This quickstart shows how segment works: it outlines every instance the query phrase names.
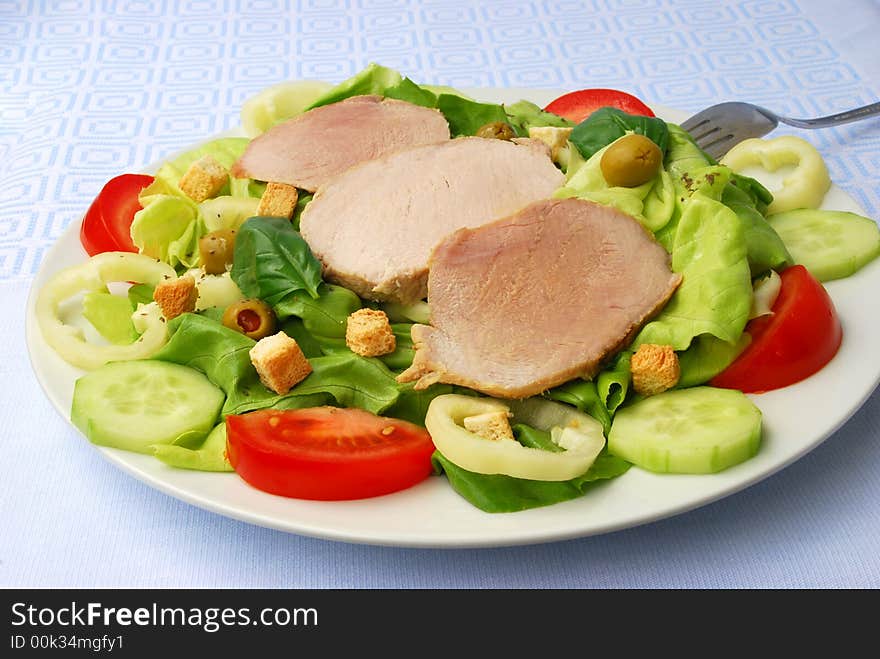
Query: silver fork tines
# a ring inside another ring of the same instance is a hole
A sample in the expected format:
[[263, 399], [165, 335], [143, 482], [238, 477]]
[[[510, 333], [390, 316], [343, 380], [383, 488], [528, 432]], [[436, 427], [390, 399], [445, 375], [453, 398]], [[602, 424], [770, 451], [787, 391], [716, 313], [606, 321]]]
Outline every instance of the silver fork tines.
[[812, 119], [794, 119], [780, 116], [760, 106], [742, 102], [724, 102], [710, 107], [694, 115], [680, 125], [694, 137], [698, 146], [714, 158], [719, 158], [737, 143], [748, 138], [761, 137], [775, 129], [780, 122], [800, 128], [812, 129], [838, 125], [880, 115], [880, 102], [828, 116]]

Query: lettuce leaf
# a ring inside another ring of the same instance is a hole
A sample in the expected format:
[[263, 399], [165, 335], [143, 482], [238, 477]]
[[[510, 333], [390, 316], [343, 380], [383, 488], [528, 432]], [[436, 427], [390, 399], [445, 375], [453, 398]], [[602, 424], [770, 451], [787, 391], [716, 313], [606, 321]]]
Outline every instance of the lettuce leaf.
[[330, 404], [360, 408], [378, 414], [397, 402], [400, 393], [394, 375], [380, 360], [364, 358], [347, 351], [309, 359], [314, 371], [287, 394], [280, 395], [267, 389], [261, 382], [250, 360], [249, 351], [256, 344], [253, 340], [210, 319], [197, 314], [187, 313], [169, 321], [170, 340], [153, 358], [185, 365], [200, 371], [226, 394], [227, 398], [222, 410], [222, 414], [235, 414], [263, 408], [292, 409]]
[[542, 127], [546, 126], [559, 127], [574, 127], [574, 122], [552, 113], [544, 111], [541, 107], [527, 100], [521, 100], [515, 103], [503, 106], [508, 118], [508, 122], [516, 128], [518, 133], [527, 136], [529, 127]]
[[352, 313], [361, 308], [361, 301], [355, 293], [341, 286], [322, 283], [317, 288], [317, 297], [313, 297], [303, 290], [294, 291], [281, 299], [273, 308], [279, 318], [296, 316], [302, 319], [304, 327], [321, 346], [331, 352], [345, 349], [345, 338], [347, 318]]
[[226, 423], [222, 422], [216, 426], [207, 436], [195, 436], [191, 433], [187, 433], [168, 445], [155, 445], [151, 447], [155, 457], [166, 464], [175, 468], [215, 472], [234, 472], [226, 457]]
[[437, 108], [442, 112], [450, 126], [450, 131], [453, 137], [475, 135], [479, 128], [487, 124], [497, 122], [508, 122], [508, 117], [502, 105], [485, 103], [469, 100], [457, 95], [449, 94], [441, 94], [437, 100]]
[[682, 274], [683, 281], [666, 306], [655, 320], [647, 324], [637, 335], [634, 346], [646, 343], [669, 345], [678, 351], [687, 349], [694, 338], [703, 334], [709, 334], [727, 343], [735, 343], [739, 338], [748, 319], [752, 290], [745, 238], [742, 223], [734, 212], [722, 204], [698, 192], [686, 203], [678, 227], [672, 251], [672, 270]]
[[375, 94], [384, 95], [387, 90], [400, 84], [403, 78], [399, 72], [371, 62], [367, 67], [350, 78], [332, 88], [318, 98], [308, 106], [307, 110], [340, 101], [354, 96]]
[[[444, 473], [455, 491], [473, 505], [483, 511], [492, 513], [513, 512], [550, 505], [584, 496], [597, 482], [620, 476], [630, 468], [630, 463], [603, 450], [585, 474], [568, 481], [555, 482], [530, 480], [501, 475], [480, 474], [463, 469], [450, 461], [438, 451], [433, 454], [432, 461], [437, 472]], [[548, 433], [517, 423], [514, 428], [515, 437], [524, 445], [547, 450], [560, 450], [552, 442]]]
[[613, 415], [608, 411], [604, 400], [599, 394], [596, 382], [576, 379], [549, 390], [543, 394], [547, 398], [570, 405], [591, 416], [602, 424], [606, 437], [610, 429]]
[[181, 265], [187, 268], [199, 266], [198, 239], [207, 232], [204, 223], [198, 215], [198, 206], [186, 197], [167, 194], [151, 195], [149, 204], [135, 214], [131, 227], [131, 237], [140, 252], [174, 266]]
[[[154, 182], [140, 193], [139, 198], [141, 205], [146, 207], [159, 195], [173, 195], [190, 200], [180, 189], [178, 185], [180, 180], [192, 163], [206, 155], [212, 156], [221, 164], [228, 169], [241, 156], [250, 140], [247, 138], [232, 137], [213, 140], [197, 148], [186, 152], [162, 165], [156, 175]], [[244, 196], [241, 191], [246, 190], [250, 196], [260, 196], [261, 192], [260, 186], [256, 186], [252, 195], [247, 188], [251, 179], [231, 179], [237, 181], [239, 196]], [[230, 184], [226, 184], [217, 196], [230, 194]]]
[[696, 337], [688, 349], [683, 352], [679, 353], [680, 377], [676, 388], [696, 386], [707, 382], [728, 367], [733, 361], [750, 343], [751, 337], [744, 331], [737, 342], [729, 343], [708, 334]]
[[437, 95], [421, 86], [415, 83], [410, 78], [405, 78], [396, 85], [385, 90], [384, 97], [405, 101], [417, 105], [430, 108], [436, 107], [437, 101]]
[[636, 187], [610, 187], [601, 170], [601, 159], [609, 144], [592, 155], [588, 160], [569, 170], [566, 184], [554, 193], [554, 198], [565, 198], [576, 197], [613, 207], [635, 218], [647, 229], [653, 233], [659, 231], [672, 219], [676, 206], [676, 193], [671, 176], [661, 167], [654, 179]]
[[83, 317], [90, 322], [100, 335], [112, 344], [121, 345], [127, 345], [132, 343], [137, 339], [138, 335], [131, 318], [136, 307], [128, 297], [117, 296], [110, 293], [98, 291], [87, 294], [83, 297], [82, 308]]

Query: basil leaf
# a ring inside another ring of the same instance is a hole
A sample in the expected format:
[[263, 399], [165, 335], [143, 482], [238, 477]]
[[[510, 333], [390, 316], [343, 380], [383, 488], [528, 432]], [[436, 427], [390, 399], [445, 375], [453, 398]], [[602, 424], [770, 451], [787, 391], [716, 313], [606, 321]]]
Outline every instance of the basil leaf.
[[666, 152], [669, 139], [669, 134], [666, 122], [658, 118], [628, 114], [615, 108], [604, 107], [597, 110], [574, 128], [569, 138], [584, 158], [588, 159], [601, 149], [629, 132], [644, 135], [656, 143], [662, 153]]
[[245, 221], [239, 229], [236, 239], [231, 277], [246, 296], [260, 299], [273, 307], [289, 294], [303, 289], [314, 298], [318, 298], [318, 287], [321, 282], [321, 264], [314, 256], [306, 243], [287, 219], [275, 217], [254, 217]]

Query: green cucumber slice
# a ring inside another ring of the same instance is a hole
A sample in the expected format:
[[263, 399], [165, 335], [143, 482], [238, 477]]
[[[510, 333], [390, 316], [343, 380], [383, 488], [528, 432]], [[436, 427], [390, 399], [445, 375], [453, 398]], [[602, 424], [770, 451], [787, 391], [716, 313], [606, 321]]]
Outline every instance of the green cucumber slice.
[[853, 274], [880, 254], [880, 229], [873, 220], [850, 212], [804, 209], [799, 209], [771, 215], [766, 219], [784, 242], [795, 262], [804, 265], [820, 282], [847, 277]]
[[761, 440], [761, 412], [741, 391], [706, 387], [695, 387], [687, 389], [669, 391], [644, 399], [617, 411], [608, 437], [608, 451], [647, 470], [663, 473], [683, 473], [698, 474], [715, 473], [742, 462], [756, 454]]
[[200, 372], [185, 366], [160, 361], [145, 360], [109, 363], [78, 379], [75, 385], [70, 420], [95, 444], [144, 453], [153, 453], [152, 446], [159, 444], [170, 444], [183, 433], [195, 431], [207, 434], [215, 425], [225, 397], [222, 391], [216, 387]]

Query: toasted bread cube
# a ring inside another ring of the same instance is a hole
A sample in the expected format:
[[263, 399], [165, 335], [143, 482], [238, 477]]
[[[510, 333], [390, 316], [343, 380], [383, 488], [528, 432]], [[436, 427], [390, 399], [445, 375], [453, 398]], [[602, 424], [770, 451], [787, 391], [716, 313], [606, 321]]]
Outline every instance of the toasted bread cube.
[[178, 184], [181, 191], [196, 202], [202, 202], [217, 195], [226, 183], [228, 179], [228, 170], [211, 155], [205, 155], [190, 165]]
[[551, 160], [558, 163], [561, 150], [565, 147], [573, 128], [569, 127], [563, 127], [543, 126], [541, 127], [529, 127], [528, 132], [530, 138], [537, 139], [545, 143], [550, 149]]
[[263, 338], [249, 351], [251, 361], [257, 371], [261, 381], [267, 388], [281, 395], [288, 393], [290, 389], [307, 377], [312, 371], [312, 367], [295, 340], [280, 330], [277, 334]]
[[485, 413], [463, 418], [463, 424], [465, 429], [486, 439], [495, 441], [500, 440], [514, 440], [514, 436], [508, 419], [511, 415], [507, 412], [503, 411]]
[[350, 314], [347, 320], [346, 335], [346, 345], [356, 354], [367, 357], [372, 357], [392, 353], [396, 348], [396, 338], [393, 333], [387, 316], [384, 311], [365, 308]]
[[169, 279], [161, 282], [155, 287], [153, 298], [158, 304], [162, 311], [162, 315], [168, 320], [172, 319], [184, 313], [191, 312], [195, 310], [198, 293], [195, 280], [191, 275], [187, 274], [175, 279]]
[[631, 358], [631, 371], [635, 392], [645, 396], [649, 396], [661, 393], [673, 387], [678, 383], [680, 376], [680, 366], [677, 354], [670, 345], [642, 344]]
[[283, 217], [287, 219], [292, 219], [298, 199], [298, 192], [296, 187], [291, 185], [275, 182], [269, 182], [266, 189], [261, 198], [257, 210], [257, 215], [264, 216]]

